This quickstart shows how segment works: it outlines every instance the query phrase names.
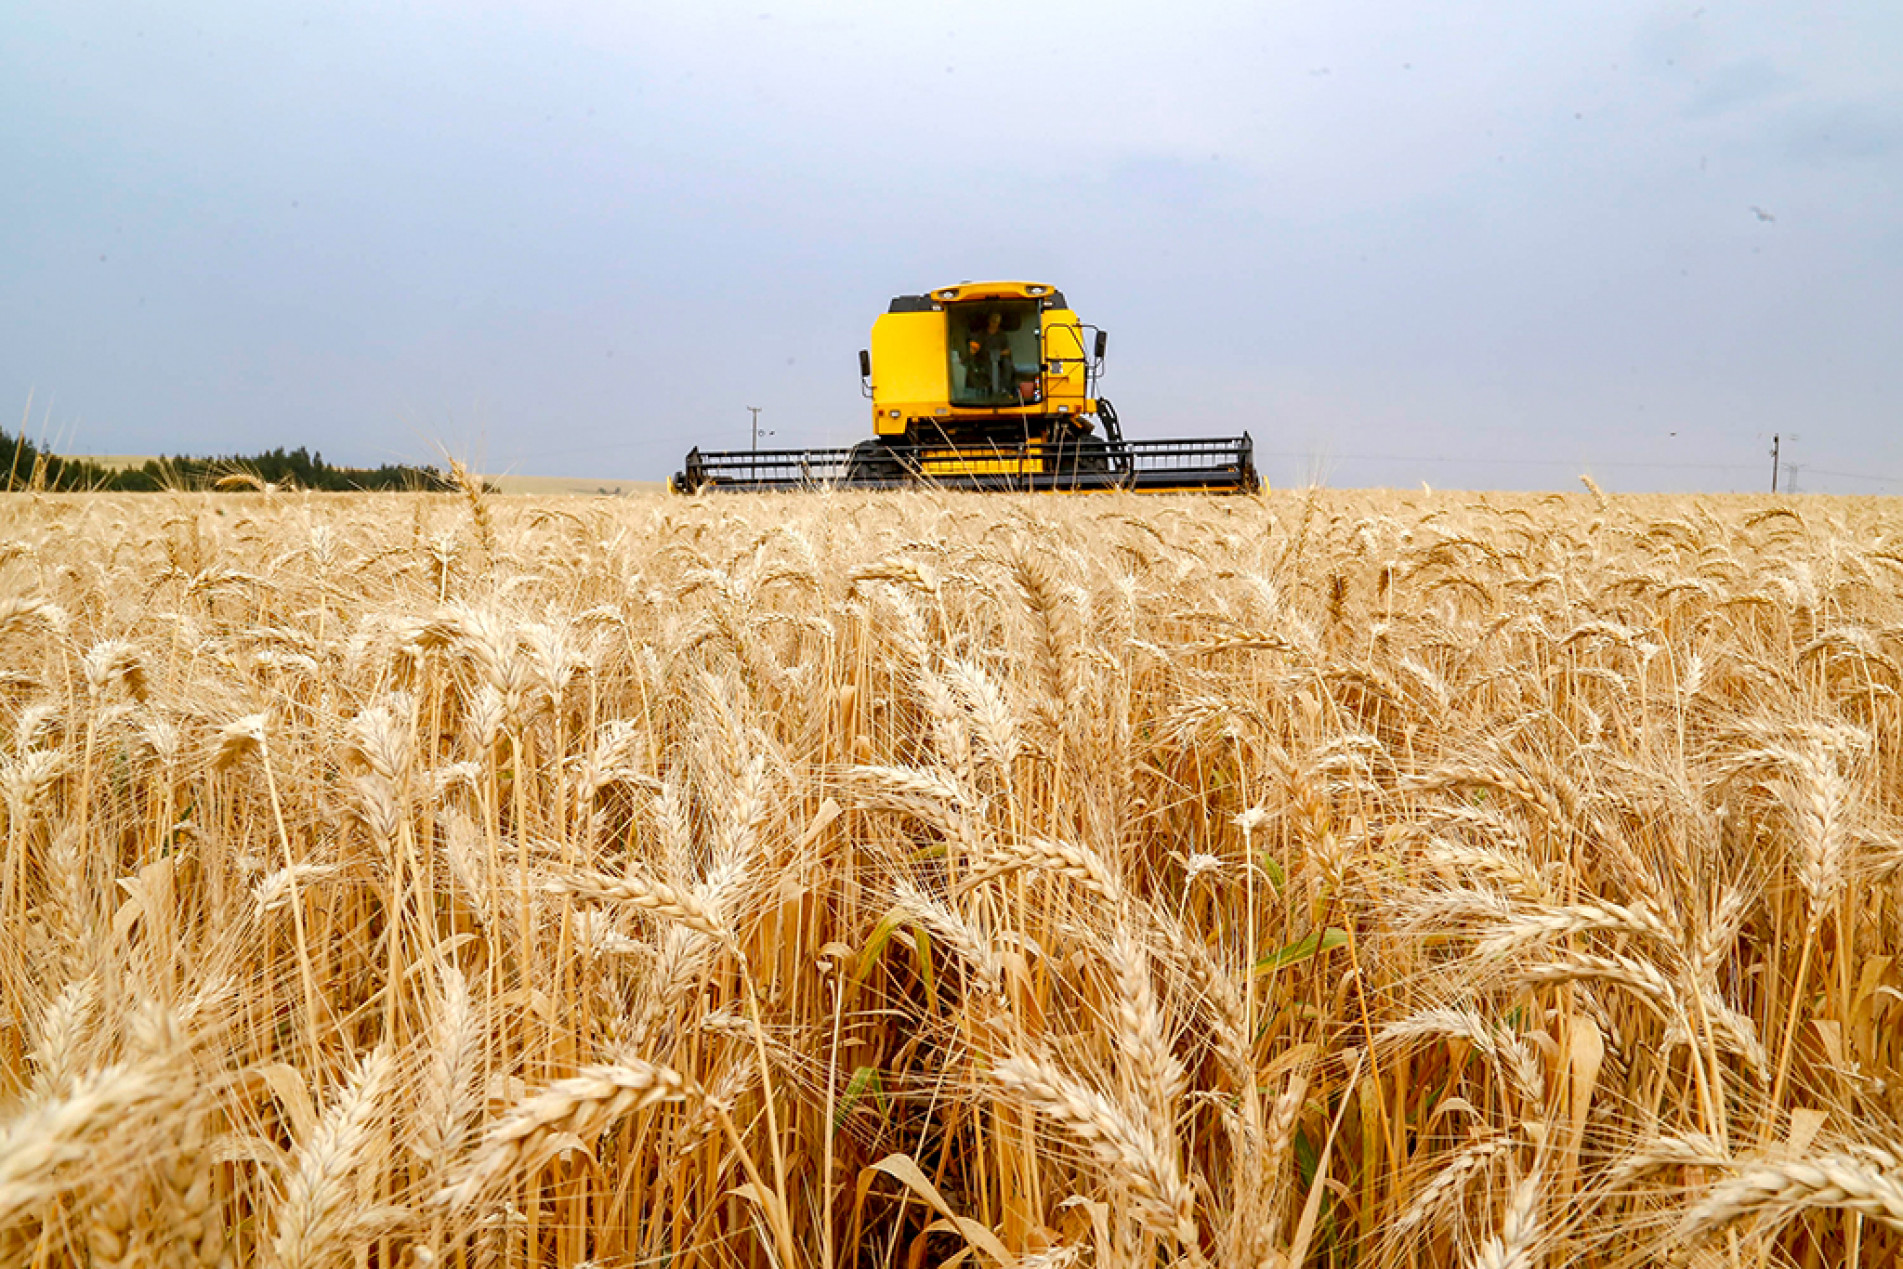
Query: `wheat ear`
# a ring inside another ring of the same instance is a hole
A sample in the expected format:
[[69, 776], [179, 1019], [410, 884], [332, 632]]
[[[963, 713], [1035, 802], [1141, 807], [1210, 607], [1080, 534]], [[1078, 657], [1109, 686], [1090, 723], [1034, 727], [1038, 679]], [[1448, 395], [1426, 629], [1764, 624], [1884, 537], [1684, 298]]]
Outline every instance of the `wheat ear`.
[[1079, 883], [1112, 904], [1120, 904], [1125, 896], [1122, 886], [1098, 853], [1078, 844], [1040, 838], [1032, 838], [1021, 842], [999, 846], [986, 866], [965, 881], [965, 888], [1023, 869], [1031, 869], [1066, 877]]
[[1534, 1175], [1524, 1179], [1516, 1186], [1497, 1235], [1486, 1240], [1477, 1250], [1470, 1263], [1477, 1269], [1531, 1269], [1538, 1264], [1537, 1245], [1543, 1231], [1536, 1210], [1539, 1193], [1538, 1176]]
[[1158, 1236], [1176, 1239], [1192, 1259], [1200, 1259], [1200, 1240], [1193, 1212], [1193, 1193], [1183, 1181], [1176, 1161], [1152, 1136], [1103, 1095], [1033, 1057], [1013, 1056], [996, 1063], [991, 1072], [998, 1084], [1030, 1106], [1054, 1120], [1082, 1144], [1123, 1185], [1128, 1186], [1145, 1227]]
[[1757, 1165], [1715, 1185], [1688, 1211], [1679, 1226], [1682, 1238], [1701, 1238], [1734, 1223], [1761, 1214], [1779, 1222], [1810, 1208], [1839, 1208], [1855, 1212], [1898, 1230], [1903, 1230], [1903, 1181], [1849, 1154], [1837, 1153]]
[[355, 1194], [351, 1179], [368, 1154], [380, 1095], [392, 1069], [387, 1050], [380, 1047], [364, 1057], [330, 1106], [295, 1153], [279, 1207], [274, 1251], [278, 1262], [288, 1267], [322, 1262], [348, 1239], [352, 1225], [350, 1208]]
[[480, 1056], [484, 1031], [472, 1004], [466, 980], [459, 970], [447, 967], [441, 971], [441, 992], [432, 1026], [432, 1047], [424, 1077], [419, 1109], [416, 1148], [429, 1168], [442, 1169], [459, 1153], [478, 1102], [472, 1085]]
[[671, 1069], [629, 1058], [619, 1064], [591, 1066], [566, 1079], [559, 1080], [511, 1110], [491, 1127], [475, 1157], [459, 1170], [437, 1196], [437, 1202], [453, 1210], [466, 1207], [502, 1178], [531, 1172], [558, 1149], [561, 1137], [590, 1138], [625, 1116], [661, 1103], [703, 1098], [698, 1086]]
[[1184, 1069], [1171, 1050], [1170, 1037], [1152, 985], [1149, 951], [1126, 935], [1120, 935], [1111, 942], [1107, 958], [1115, 971], [1117, 983], [1116, 1009], [1128, 1093], [1143, 1100], [1151, 1116], [1151, 1130], [1159, 1142], [1172, 1140], [1174, 1106], [1188, 1084]]
[[555, 895], [570, 895], [597, 901], [625, 903], [673, 920], [691, 929], [718, 939], [726, 938], [727, 931], [713, 910], [686, 891], [653, 879], [632, 876], [619, 878], [592, 872], [572, 872], [549, 878], [543, 882], [543, 892]]
[[96, 1138], [115, 1126], [124, 1111], [147, 1102], [160, 1090], [160, 1081], [145, 1069], [115, 1066], [74, 1080], [66, 1096], [34, 1107], [0, 1128], [0, 1230], [23, 1209], [58, 1189], [57, 1171], [86, 1158]]

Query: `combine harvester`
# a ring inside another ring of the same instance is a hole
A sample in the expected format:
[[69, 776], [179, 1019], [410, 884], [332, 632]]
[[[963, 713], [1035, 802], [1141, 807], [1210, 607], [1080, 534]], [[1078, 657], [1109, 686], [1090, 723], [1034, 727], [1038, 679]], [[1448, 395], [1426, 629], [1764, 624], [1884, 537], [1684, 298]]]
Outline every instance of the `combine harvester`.
[[1126, 441], [1110, 401], [1093, 395], [1106, 353], [1106, 333], [1082, 324], [1055, 287], [1027, 282], [968, 283], [896, 298], [872, 326], [870, 350], [859, 353], [862, 389], [873, 405], [873, 438], [848, 448], [777, 451], [690, 452], [669, 486], [679, 492], [796, 490], [830, 486], [863, 489], [923, 487], [989, 491], [1253, 491], [1258, 485], [1251, 438]]

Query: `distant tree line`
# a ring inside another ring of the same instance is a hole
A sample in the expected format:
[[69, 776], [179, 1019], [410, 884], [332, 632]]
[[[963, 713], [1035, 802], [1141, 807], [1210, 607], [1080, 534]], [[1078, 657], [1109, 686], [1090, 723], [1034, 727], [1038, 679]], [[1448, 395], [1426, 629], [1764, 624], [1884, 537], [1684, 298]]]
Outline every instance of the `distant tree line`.
[[371, 469], [334, 466], [302, 447], [289, 451], [279, 448], [255, 455], [220, 457], [160, 457], [135, 468], [118, 469], [45, 451], [31, 441], [0, 429], [0, 470], [6, 491], [34, 489], [63, 492], [98, 491], [225, 490], [240, 492], [271, 486], [324, 491], [453, 491], [457, 486], [450, 474], [432, 467], [386, 465]]

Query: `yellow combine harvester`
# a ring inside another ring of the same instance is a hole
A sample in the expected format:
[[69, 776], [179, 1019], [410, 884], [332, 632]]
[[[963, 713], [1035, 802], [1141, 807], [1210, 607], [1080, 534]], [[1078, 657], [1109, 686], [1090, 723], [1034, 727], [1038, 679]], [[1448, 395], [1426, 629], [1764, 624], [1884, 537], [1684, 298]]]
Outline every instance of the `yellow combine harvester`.
[[690, 452], [670, 484], [675, 490], [775, 490], [817, 487], [896, 488], [917, 485], [995, 491], [1052, 490], [1251, 490], [1257, 487], [1251, 438], [1126, 441], [1111, 403], [1093, 394], [1106, 352], [1106, 333], [1081, 322], [1058, 289], [1026, 282], [967, 283], [895, 298], [872, 326], [870, 349], [859, 354], [863, 390], [873, 403], [873, 437], [846, 450]]

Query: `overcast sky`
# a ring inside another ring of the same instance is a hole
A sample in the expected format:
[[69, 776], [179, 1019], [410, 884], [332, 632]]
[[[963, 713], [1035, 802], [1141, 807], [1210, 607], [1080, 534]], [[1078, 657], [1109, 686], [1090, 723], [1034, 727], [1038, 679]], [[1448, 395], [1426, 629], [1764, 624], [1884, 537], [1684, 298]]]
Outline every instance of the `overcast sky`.
[[438, 445], [496, 470], [652, 480], [674, 469], [689, 445], [745, 448], [752, 405], [777, 446], [849, 444], [871, 430], [855, 358], [889, 296], [984, 277], [1050, 281], [1112, 339], [1106, 394], [1132, 437], [1251, 432], [1273, 483], [1569, 488], [1585, 470], [1610, 489], [1763, 489], [1775, 431], [1804, 491], [1903, 493], [1903, 4], [1421, 0], [867, 3], [363, 3], [11, 0], [0, 26], [0, 426], [44, 432], [69, 452], [226, 452], [303, 444], [340, 463], [434, 460]]

